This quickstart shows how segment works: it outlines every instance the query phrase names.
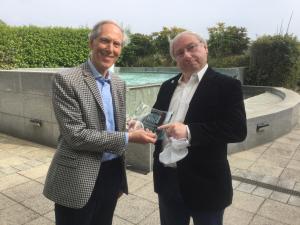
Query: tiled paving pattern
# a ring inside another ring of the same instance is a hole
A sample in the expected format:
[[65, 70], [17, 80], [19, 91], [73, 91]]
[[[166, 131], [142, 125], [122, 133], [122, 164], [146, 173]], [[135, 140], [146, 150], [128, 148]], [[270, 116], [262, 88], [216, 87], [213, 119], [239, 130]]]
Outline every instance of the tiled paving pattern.
[[[272, 187], [279, 187], [287, 191], [292, 190], [296, 193], [300, 193], [300, 125], [288, 134], [269, 143], [246, 151], [233, 154], [229, 156], [232, 173], [237, 180], [233, 180], [234, 194], [233, 204], [225, 210], [224, 225], [300, 225], [300, 197], [292, 193], [285, 193], [273, 190]], [[0, 225], [54, 225], [53, 203], [43, 197], [42, 192], [45, 176], [55, 150], [51, 148], [15, 138], [0, 133]], [[159, 218], [157, 197], [153, 190], [152, 173], [145, 175], [127, 170], [130, 192], [128, 196], [123, 195], [119, 201], [115, 213], [113, 225], [159, 225]]]

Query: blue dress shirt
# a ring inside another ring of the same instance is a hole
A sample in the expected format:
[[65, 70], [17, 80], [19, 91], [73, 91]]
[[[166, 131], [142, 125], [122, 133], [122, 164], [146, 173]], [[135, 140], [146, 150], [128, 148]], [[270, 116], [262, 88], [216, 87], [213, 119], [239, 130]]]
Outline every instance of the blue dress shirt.
[[[115, 130], [115, 126], [114, 109], [112, 97], [111, 92], [111, 74], [109, 70], [108, 73], [108, 77], [106, 80], [103, 75], [99, 73], [95, 67], [89, 59], [88, 63], [91, 69], [93, 76], [95, 77], [97, 86], [102, 99], [106, 121], [106, 130], [109, 131], [114, 132]], [[111, 160], [118, 157], [118, 155], [112, 153], [104, 152], [102, 159], [102, 162], [105, 161]], [[128, 142], [128, 135], [126, 132], [126, 145]]]

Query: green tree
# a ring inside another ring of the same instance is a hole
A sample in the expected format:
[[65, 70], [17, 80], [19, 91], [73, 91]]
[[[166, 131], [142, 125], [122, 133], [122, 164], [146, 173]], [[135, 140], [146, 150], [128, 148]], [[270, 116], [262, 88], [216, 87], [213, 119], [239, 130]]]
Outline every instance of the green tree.
[[138, 33], [134, 33], [136, 34], [131, 34], [129, 35], [130, 39], [130, 43], [126, 46], [123, 48], [122, 53], [117, 63], [118, 66], [145, 66], [143, 65], [138, 65], [138, 63], [140, 59], [153, 54], [155, 50], [153, 45], [152, 43], [152, 39], [150, 36]]
[[248, 47], [250, 40], [247, 36], [247, 32], [246, 28], [242, 27], [230, 26], [225, 26], [225, 23], [220, 22], [214, 27], [208, 28], [209, 36], [208, 44], [209, 52], [210, 56], [215, 57], [220, 57], [236, 55], [240, 55], [244, 53], [248, 48]]
[[169, 54], [169, 40], [174, 38], [178, 33], [185, 31], [185, 29], [177, 27], [170, 27], [172, 28], [163, 27], [163, 30], [159, 32], [156, 32], [152, 33], [153, 43], [155, 47], [156, 51], [156, 52], [160, 54], [162, 58], [162, 64], [165, 66], [171, 66], [173, 61]]
[[299, 45], [297, 38], [291, 35], [275, 35], [273, 36], [263, 36], [254, 41], [250, 49], [250, 58], [249, 73], [246, 78], [246, 82], [249, 84], [258, 85], [277, 86], [294, 87], [299, 79], [299, 68], [300, 52], [298, 47]]

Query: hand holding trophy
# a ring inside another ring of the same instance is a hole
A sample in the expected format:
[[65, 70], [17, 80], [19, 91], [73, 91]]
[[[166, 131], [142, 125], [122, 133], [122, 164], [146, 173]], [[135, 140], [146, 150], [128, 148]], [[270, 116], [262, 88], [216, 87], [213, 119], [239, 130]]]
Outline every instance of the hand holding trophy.
[[172, 116], [171, 112], [159, 110], [142, 103], [140, 103], [134, 113], [134, 118], [136, 119], [132, 119], [127, 122], [129, 132], [132, 131], [141, 129], [145, 129], [147, 133], [151, 132], [156, 133], [157, 137], [157, 139], [162, 139], [164, 134], [164, 130], [160, 130], [156, 129], [160, 126], [169, 122]]

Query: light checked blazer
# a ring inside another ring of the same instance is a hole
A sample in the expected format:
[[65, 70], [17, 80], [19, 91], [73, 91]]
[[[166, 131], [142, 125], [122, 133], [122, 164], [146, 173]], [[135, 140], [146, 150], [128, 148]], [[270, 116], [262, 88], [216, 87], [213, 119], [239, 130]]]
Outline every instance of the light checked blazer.
[[47, 198], [61, 205], [72, 208], [81, 208], [86, 204], [90, 197], [96, 181], [101, 164], [101, 159], [104, 152], [109, 152], [120, 155], [122, 158], [123, 165], [121, 173], [123, 178], [122, 184], [123, 192], [128, 193], [128, 189], [125, 171], [124, 153], [126, 146], [125, 140], [126, 112], [125, 98], [126, 94], [125, 82], [115, 75], [112, 75], [111, 82], [111, 89], [115, 116], [116, 132], [107, 132], [106, 129], [102, 100], [94, 78], [87, 62], [83, 63], [85, 64], [64, 71], [54, 77], [52, 91], [52, 98], [54, 110], [59, 127], [60, 133], [58, 141], [57, 150], [54, 156], [48, 172], [43, 193]]

